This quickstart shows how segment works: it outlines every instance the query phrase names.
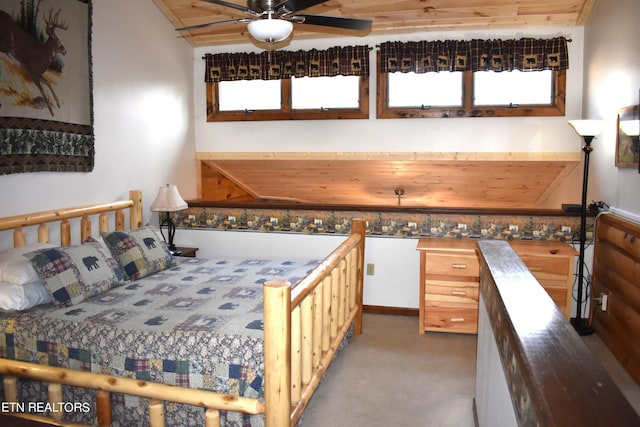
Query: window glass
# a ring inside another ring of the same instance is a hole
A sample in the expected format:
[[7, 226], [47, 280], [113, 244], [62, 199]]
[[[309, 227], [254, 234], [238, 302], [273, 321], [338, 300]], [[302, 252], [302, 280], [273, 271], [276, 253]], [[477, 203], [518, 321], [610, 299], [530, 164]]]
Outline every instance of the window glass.
[[474, 73], [474, 105], [552, 105], [553, 72], [549, 70], [530, 72], [523, 72], [515, 70], [510, 72], [499, 72], [487, 71]]
[[218, 83], [218, 92], [219, 111], [228, 111], [279, 110], [281, 107], [281, 80], [238, 80], [236, 81], [223, 81]]
[[388, 74], [388, 107], [420, 107], [461, 106], [463, 95], [463, 72], [439, 72], [421, 73], [417, 74], [413, 72], [407, 73], [396, 72]]
[[292, 77], [291, 82], [292, 86], [291, 91], [293, 109], [317, 109], [358, 108], [360, 100], [359, 99], [360, 88], [359, 84], [360, 78], [357, 76], [346, 76], [338, 75], [331, 77], [306, 77], [298, 78]]

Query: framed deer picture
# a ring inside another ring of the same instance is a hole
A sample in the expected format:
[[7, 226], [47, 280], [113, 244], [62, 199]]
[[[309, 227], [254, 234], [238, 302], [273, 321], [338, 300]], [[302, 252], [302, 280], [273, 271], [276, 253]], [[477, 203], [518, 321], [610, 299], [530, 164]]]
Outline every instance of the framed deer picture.
[[67, 172], [88, 172], [93, 170], [94, 156], [91, 51], [91, 0], [0, 0], [0, 174], [48, 171]]

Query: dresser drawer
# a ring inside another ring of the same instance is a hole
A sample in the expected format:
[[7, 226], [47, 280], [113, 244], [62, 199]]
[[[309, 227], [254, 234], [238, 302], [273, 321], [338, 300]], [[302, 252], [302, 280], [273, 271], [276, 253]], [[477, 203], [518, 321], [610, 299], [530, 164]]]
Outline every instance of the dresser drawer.
[[431, 276], [466, 277], [479, 281], [479, 259], [475, 252], [464, 252], [460, 253], [454, 252], [427, 252], [425, 260], [425, 273], [427, 277]]
[[564, 287], [557, 287], [543, 286], [545, 290], [560, 309], [564, 311], [568, 307], [567, 294], [567, 290], [566, 286]]
[[546, 282], [550, 284], [556, 284], [556, 286], [564, 286], [569, 278], [569, 276], [572, 272], [572, 268], [567, 257], [560, 258], [546, 257], [542, 257], [531, 255], [519, 255], [522, 260], [537, 279], [542, 282]]
[[430, 280], [426, 279], [425, 282], [425, 296], [426, 300], [435, 301], [445, 301], [471, 304], [479, 302], [479, 282], [462, 282], [452, 281]]
[[477, 334], [478, 310], [477, 304], [469, 304], [434, 301], [425, 301], [424, 326], [424, 330], [431, 331], [466, 333]]

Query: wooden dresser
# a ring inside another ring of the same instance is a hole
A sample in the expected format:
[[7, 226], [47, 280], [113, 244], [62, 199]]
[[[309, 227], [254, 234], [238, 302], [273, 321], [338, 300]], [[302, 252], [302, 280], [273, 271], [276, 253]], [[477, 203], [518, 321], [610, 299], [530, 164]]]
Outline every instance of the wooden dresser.
[[[448, 238], [424, 238], [419, 240], [417, 247], [420, 252], [420, 295], [419, 330], [422, 335], [426, 331], [433, 331], [463, 333], [477, 333], [480, 269], [477, 248], [477, 240]], [[572, 289], [576, 251], [564, 242], [512, 241], [509, 243], [567, 317], [571, 316]]]

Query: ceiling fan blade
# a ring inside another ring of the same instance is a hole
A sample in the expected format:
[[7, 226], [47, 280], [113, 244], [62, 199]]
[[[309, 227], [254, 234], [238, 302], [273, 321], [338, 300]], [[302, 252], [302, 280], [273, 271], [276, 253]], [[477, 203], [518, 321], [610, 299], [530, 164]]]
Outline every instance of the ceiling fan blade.
[[293, 13], [325, 2], [329, 0], [285, 0], [278, 4], [277, 4], [275, 8], [276, 14], [280, 15], [289, 13]]
[[243, 6], [233, 3], [220, 0], [200, 0], [202, 1], [210, 3], [235, 9], [255, 16], [256, 14], [255, 12], [250, 9], [246, 6]]
[[[371, 20], [329, 16], [297, 14], [289, 18], [294, 22], [313, 25], [324, 26], [356, 30], [365, 31], [370, 29], [372, 24]], [[299, 18], [303, 18], [303, 22], [300, 22]]]
[[227, 20], [207, 23], [190, 26], [180, 28], [176, 28], [176, 31], [182, 31], [191, 30], [208, 27], [236, 23], [241, 23], [250, 22], [254, 20], [250, 18], [239, 18], [237, 19]]

